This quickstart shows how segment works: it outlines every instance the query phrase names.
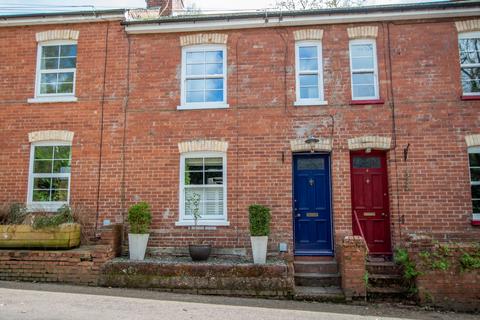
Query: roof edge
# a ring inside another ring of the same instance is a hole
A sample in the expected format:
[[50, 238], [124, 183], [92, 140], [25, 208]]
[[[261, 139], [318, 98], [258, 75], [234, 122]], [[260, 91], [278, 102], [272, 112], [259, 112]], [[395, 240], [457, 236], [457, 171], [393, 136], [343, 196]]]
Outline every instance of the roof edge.
[[126, 9], [113, 9], [111, 10], [92, 11], [94, 10], [84, 11], [61, 12], [49, 13], [19, 14], [13, 15], [6, 15], [0, 16], [0, 27], [22, 26], [31, 25], [54, 24], [88, 23], [89, 22], [114, 21], [124, 21]]

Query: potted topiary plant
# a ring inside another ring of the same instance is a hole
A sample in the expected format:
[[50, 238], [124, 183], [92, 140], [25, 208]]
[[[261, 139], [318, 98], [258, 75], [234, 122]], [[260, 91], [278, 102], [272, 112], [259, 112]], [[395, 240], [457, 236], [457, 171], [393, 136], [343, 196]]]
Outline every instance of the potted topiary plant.
[[131, 206], [128, 211], [128, 221], [130, 225], [130, 231], [128, 235], [129, 243], [129, 254], [131, 260], [142, 260], [144, 259], [148, 241], [149, 237], [149, 228], [152, 220], [150, 207], [148, 203], [144, 202], [140, 202]]
[[256, 204], [254, 204], [249, 207], [249, 217], [251, 240], [252, 251], [253, 259], [255, 264], [262, 264], [266, 263], [268, 236], [270, 232], [270, 219], [271, 221], [270, 209], [264, 206]]
[[[193, 261], [204, 261], [208, 259], [210, 255], [211, 251], [211, 246], [203, 243], [199, 243], [195, 244], [189, 244], [189, 252], [190, 256]], [[186, 205], [192, 214], [194, 219], [194, 228], [196, 231], [198, 221], [201, 217], [200, 212], [200, 195], [196, 193], [192, 193], [186, 200]]]

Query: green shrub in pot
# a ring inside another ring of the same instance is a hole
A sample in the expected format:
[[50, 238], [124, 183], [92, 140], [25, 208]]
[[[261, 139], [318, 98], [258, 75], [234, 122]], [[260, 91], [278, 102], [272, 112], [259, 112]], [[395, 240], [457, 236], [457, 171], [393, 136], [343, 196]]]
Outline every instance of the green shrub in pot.
[[140, 202], [131, 206], [128, 211], [128, 221], [130, 226], [129, 239], [129, 249], [130, 259], [135, 260], [142, 260], [144, 259], [149, 237], [149, 229], [151, 224], [152, 216], [150, 207], [148, 203], [144, 202]]
[[269, 208], [258, 204], [254, 204], [249, 207], [249, 220], [251, 240], [252, 248], [252, 252], [254, 263], [258, 264], [262, 264], [266, 262], [267, 248], [268, 241], [268, 237], [270, 233], [270, 228], [271, 214]]

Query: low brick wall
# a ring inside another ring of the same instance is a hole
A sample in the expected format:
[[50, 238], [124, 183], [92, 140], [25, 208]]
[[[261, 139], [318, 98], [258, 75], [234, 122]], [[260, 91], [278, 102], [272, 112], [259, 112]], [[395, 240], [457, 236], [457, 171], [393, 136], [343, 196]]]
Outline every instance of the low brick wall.
[[67, 250], [26, 250], [6, 249], [0, 250], [0, 280], [21, 281], [54, 282], [58, 282], [85, 285], [98, 285], [101, 269], [104, 264], [118, 255], [121, 241], [122, 226], [113, 225], [101, 229], [98, 244], [94, 245], [86, 245], [75, 249]]
[[105, 264], [102, 273], [101, 285], [114, 287], [145, 288], [176, 292], [203, 294], [212, 294], [242, 296], [285, 297], [292, 295], [294, 284], [292, 271], [285, 262], [281, 261], [264, 265], [256, 265], [249, 263], [239, 263], [234, 260], [228, 260], [213, 258], [204, 263], [191, 263], [188, 258], [150, 259], [143, 261], [131, 261], [120, 257]]
[[[420, 303], [424, 305], [429, 305], [461, 311], [480, 311], [480, 269], [468, 270], [462, 270], [460, 262], [460, 257], [465, 253], [475, 254], [479, 252], [479, 243], [453, 243], [440, 244], [433, 241], [430, 237], [424, 236], [411, 236], [408, 242], [408, 249], [411, 260], [416, 264], [417, 271], [421, 273], [416, 277], [416, 286], [418, 290], [418, 295]], [[443, 266], [444, 270], [439, 267]]]
[[347, 300], [350, 300], [356, 298], [361, 298], [366, 296], [366, 284], [364, 279], [366, 272], [366, 263], [367, 247], [363, 238], [359, 236], [346, 236], [343, 240], [340, 249], [340, 269], [342, 281], [342, 288]]

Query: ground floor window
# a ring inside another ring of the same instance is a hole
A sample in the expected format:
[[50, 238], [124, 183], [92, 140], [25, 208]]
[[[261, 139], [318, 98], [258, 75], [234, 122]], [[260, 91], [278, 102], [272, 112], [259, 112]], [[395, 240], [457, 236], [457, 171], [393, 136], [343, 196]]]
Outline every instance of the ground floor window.
[[28, 197], [27, 201], [29, 209], [34, 210], [56, 211], [61, 206], [69, 203], [70, 178], [71, 156], [71, 146], [63, 142], [56, 143], [52, 142], [46, 143], [36, 143], [31, 145], [31, 153], [29, 175], [29, 182]]
[[200, 153], [195, 152], [181, 155], [180, 190], [180, 218], [177, 224], [184, 225], [193, 225], [195, 221], [193, 213], [197, 212], [199, 217], [197, 221], [198, 225], [220, 225], [225, 224], [227, 220], [226, 213], [226, 158], [224, 153], [218, 152]]
[[468, 149], [469, 157], [470, 178], [471, 192], [472, 204], [473, 212], [474, 216], [480, 217], [480, 147], [473, 147]]

